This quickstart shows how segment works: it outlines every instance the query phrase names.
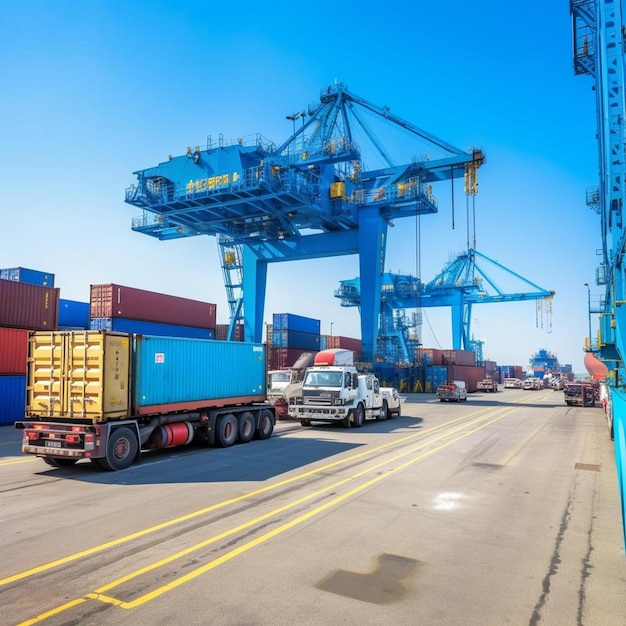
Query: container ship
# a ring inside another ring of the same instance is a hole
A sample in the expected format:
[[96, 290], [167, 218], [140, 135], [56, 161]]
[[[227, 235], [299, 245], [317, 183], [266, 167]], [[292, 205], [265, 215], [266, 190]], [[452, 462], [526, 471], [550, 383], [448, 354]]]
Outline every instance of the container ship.
[[535, 353], [530, 357], [530, 368], [535, 378], [542, 378], [547, 374], [560, 373], [560, 366], [556, 355], [542, 348]]

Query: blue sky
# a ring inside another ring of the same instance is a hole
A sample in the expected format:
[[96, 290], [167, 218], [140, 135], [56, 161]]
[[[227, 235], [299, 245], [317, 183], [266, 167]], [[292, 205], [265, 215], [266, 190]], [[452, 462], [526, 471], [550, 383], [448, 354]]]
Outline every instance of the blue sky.
[[[503, 364], [527, 365], [530, 354], [544, 347], [582, 373], [583, 343], [588, 329], [586, 281], [591, 285], [592, 305], [604, 291], [593, 282], [601, 248], [599, 216], [585, 205], [585, 190], [598, 185], [595, 104], [591, 78], [573, 75], [569, 3], [532, 0], [521, 6], [480, 0], [473, 2], [387, 2], [373, 11], [354, 3], [213, 3], [209, 2], [24, 0], [3, 2], [0, 7], [0, 78], [4, 93], [0, 101], [0, 267], [22, 266], [55, 273], [62, 298], [88, 301], [90, 284], [111, 282], [217, 303], [218, 322], [227, 323], [228, 313], [215, 238], [199, 238], [162, 242], [133, 232], [129, 224], [138, 211], [124, 202], [124, 189], [136, 181], [131, 172], [153, 166], [221, 133], [226, 140], [258, 133], [280, 144], [293, 132], [285, 116], [317, 100], [321, 89], [339, 79], [355, 93], [462, 149], [481, 148], [488, 159], [479, 172], [479, 193], [476, 199], [476, 248], [544, 289], [555, 290], [551, 322], [530, 302], [474, 306], [472, 313], [473, 336], [484, 341], [484, 356]], [[341, 280], [358, 276], [357, 256], [270, 265], [265, 320], [280, 311], [320, 318], [323, 333], [359, 336], [358, 310], [341, 307], [333, 294]], [[423, 281], [429, 280], [466, 247], [465, 199], [457, 197], [453, 230], [449, 187], [434, 187], [440, 213], [422, 218], [419, 251], [410, 217], [388, 232], [387, 271], [416, 274], [418, 257]], [[426, 347], [451, 348], [450, 310], [438, 308], [424, 310], [423, 342]]]

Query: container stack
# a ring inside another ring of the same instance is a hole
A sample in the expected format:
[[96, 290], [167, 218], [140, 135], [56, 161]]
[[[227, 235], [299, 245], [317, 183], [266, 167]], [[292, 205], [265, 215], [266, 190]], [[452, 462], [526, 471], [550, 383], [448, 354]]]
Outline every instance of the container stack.
[[498, 366], [499, 378], [499, 382], [503, 382], [505, 378], [514, 378], [523, 379], [523, 367], [520, 365], [504, 365]]
[[61, 298], [59, 301], [58, 330], [76, 330], [89, 329], [90, 319], [90, 306], [89, 302], [80, 302]]
[[54, 274], [26, 268], [17, 267], [13, 268], [0, 269], [0, 425], [11, 424], [25, 416], [26, 378], [29, 330], [56, 330], [58, 321], [59, 289], [54, 287]]
[[[220, 340], [226, 340], [228, 334], [229, 324], [217, 324], [215, 330], [215, 339]], [[244, 339], [243, 324], [237, 324], [235, 327], [233, 341], [243, 341]]]
[[351, 350], [355, 353], [355, 361], [359, 361], [362, 351], [362, 342], [360, 339], [336, 335], [320, 335], [320, 350], [339, 348]]
[[210, 303], [114, 284], [91, 285], [90, 298], [89, 328], [93, 330], [107, 330], [148, 335], [178, 337], [201, 339], [214, 339], [216, 324], [216, 304]]
[[320, 350], [320, 320], [287, 313], [273, 314], [273, 324], [267, 328], [267, 343], [269, 347], [268, 364], [269, 369], [274, 370], [292, 366], [303, 352], [316, 352]]

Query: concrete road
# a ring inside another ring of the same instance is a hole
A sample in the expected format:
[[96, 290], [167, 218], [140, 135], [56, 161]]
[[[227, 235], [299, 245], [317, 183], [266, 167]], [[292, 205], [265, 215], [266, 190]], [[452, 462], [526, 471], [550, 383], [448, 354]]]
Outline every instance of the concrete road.
[[0, 601], [3, 624], [293, 625], [336, 624], [550, 625], [621, 626], [626, 623], [626, 560], [613, 450], [601, 408], [567, 408], [561, 392], [508, 390], [492, 394], [471, 394], [467, 403], [440, 403], [431, 395], [407, 395], [401, 417], [352, 429], [322, 425], [305, 428], [294, 422], [279, 422], [271, 439], [223, 449], [188, 448], [153, 452], [128, 470], [112, 473], [94, 471], [87, 461], [70, 468], [50, 468], [38, 459], [19, 455], [18, 430], [0, 427]]

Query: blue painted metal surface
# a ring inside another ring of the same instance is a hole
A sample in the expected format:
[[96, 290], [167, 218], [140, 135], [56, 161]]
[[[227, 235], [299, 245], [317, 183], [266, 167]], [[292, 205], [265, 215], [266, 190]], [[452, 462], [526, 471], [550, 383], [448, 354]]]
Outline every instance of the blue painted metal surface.
[[55, 275], [52, 273], [20, 267], [14, 268], [6, 268], [0, 269], [0, 279], [10, 280], [41, 286], [54, 287], [54, 283]]
[[[470, 249], [448, 264], [440, 274], [425, 284], [414, 276], [385, 273], [381, 281], [382, 286], [377, 351], [376, 355], [378, 360], [395, 363], [413, 363], [415, 350], [418, 346], [417, 331], [419, 316], [412, 321], [403, 314], [402, 310], [449, 306], [452, 312], [452, 326], [453, 348], [471, 350], [476, 341], [471, 338], [470, 322], [472, 304], [551, 299], [555, 293], [542, 288], [476, 250]], [[334, 296], [341, 298], [341, 306], [360, 306], [362, 280], [354, 279], [342, 281]], [[505, 291], [494, 273], [499, 271], [501, 280], [505, 279], [526, 291]]]
[[272, 335], [272, 346], [282, 348], [300, 348], [305, 350], [320, 351], [320, 335], [311, 333], [294, 330], [281, 330], [277, 331], [273, 330]]
[[321, 324], [320, 320], [288, 313], [275, 313], [273, 316], [273, 324], [272, 322], [273, 331], [281, 330], [296, 331], [320, 335]]
[[167, 404], [181, 404], [186, 402], [255, 396], [261, 401], [265, 400], [266, 378], [265, 348], [263, 344], [222, 341], [203, 341], [193, 339], [137, 335], [135, 339], [134, 388], [133, 403], [135, 407], [143, 407]]
[[[296, 130], [294, 115], [294, 134], [279, 146], [258, 136], [228, 145], [220, 138], [154, 167], [136, 171], [137, 182], [126, 190], [125, 202], [142, 209], [144, 214], [133, 220], [132, 229], [164, 240], [199, 235], [218, 235], [232, 324], [242, 319], [246, 341], [261, 341], [268, 263], [353, 254], [359, 254], [359, 275], [366, 277], [361, 294], [361, 331], [364, 359], [372, 361], [378, 328], [377, 321], [386, 247], [387, 229], [394, 219], [437, 212], [438, 208], [431, 184], [462, 177], [476, 188], [476, 172], [485, 159], [480, 150], [463, 151], [391, 113], [388, 107], [378, 107], [348, 91], [341, 82], [322, 90], [319, 102], [301, 113], [302, 127]], [[392, 155], [379, 139], [387, 129], [404, 135], [397, 143], [405, 153]]]
[[624, 211], [626, 207], [626, 161], [624, 154], [626, 111], [624, 40], [626, 25], [622, 0], [569, 0], [573, 24], [573, 44], [574, 70], [576, 74], [590, 76], [594, 82], [599, 163], [599, 187], [587, 192], [587, 204], [599, 213], [602, 239], [602, 264], [596, 269], [596, 285], [605, 285], [604, 309], [600, 317], [599, 326], [598, 356], [608, 367], [613, 409], [615, 450], [625, 544], [626, 546], [626, 443], [624, 433], [626, 429], [626, 283], [626, 266], [623, 261], [626, 250], [626, 226], [624, 220]]
[[59, 299], [59, 306], [58, 326], [61, 328], [68, 327], [89, 329], [90, 306], [89, 302], [82, 302], [64, 299]]
[[26, 376], [0, 375], [0, 425], [12, 424], [16, 421], [24, 418], [26, 399]]
[[90, 330], [107, 330], [148, 335], [178, 337], [197, 339], [215, 339], [215, 331], [211, 329], [184, 326], [121, 318], [92, 318], [89, 323]]

